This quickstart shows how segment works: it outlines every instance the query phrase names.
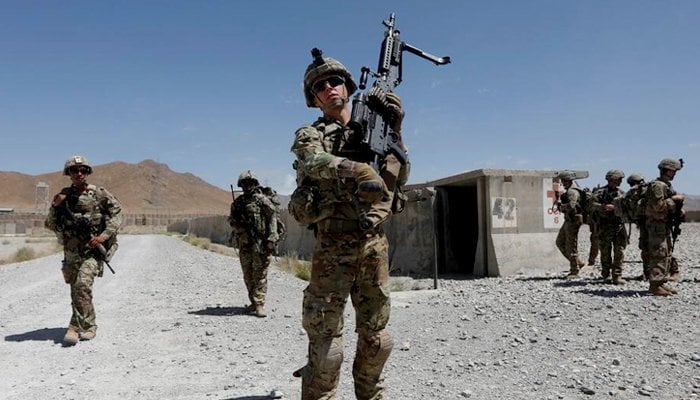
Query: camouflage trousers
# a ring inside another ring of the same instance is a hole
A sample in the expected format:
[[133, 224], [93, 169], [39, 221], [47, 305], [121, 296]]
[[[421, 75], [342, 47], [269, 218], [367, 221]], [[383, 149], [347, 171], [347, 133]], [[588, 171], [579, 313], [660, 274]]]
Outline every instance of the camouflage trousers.
[[578, 258], [578, 235], [580, 226], [572, 221], [565, 220], [565, 221], [560, 229], [556, 239], [556, 245], [559, 250], [569, 262], [570, 268], [570, 273], [578, 273], [579, 267], [582, 263]]
[[66, 250], [64, 253], [65, 258], [62, 271], [65, 282], [69, 284], [71, 292], [72, 315], [70, 321], [70, 325], [77, 328], [81, 331], [95, 330], [97, 328], [96, 321], [96, 315], [93, 303], [93, 284], [96, 276], [101, 276], [103, 267], [102, 263], [98, 261], [93, 257]]
[[588, 263], [589, 265], [593, 265], [599, 253], [599, 241], [598, 236], [599, 226], [596, 222], [589, 225], [590, 235], [590, 245]]
[[316, 241], [309, 284], [304, 291], [303, 308], [303, 326], [309, 338], [307, 365], [298, 372], [302, 379], [302, 400], [326, 400], [335, 398], [343, 356], [343, 314], [348, 296], [350, 296], [356, 317], [357, 346], [353, 367], [354, 386], [356, 399], [375, 400], [383, 399], [384, 386], [383, 369], [393, 346], [392, 338], [385, 329], [390, 316], [390, 297], [388, 273], [388, 242], [383, 232], [368, 234], [358, 233], [337, 233], [319, 232]]
[[647, 239], [647, 247], [648, 263], [646, 272], [651, 286], [664, 284], [668, 279], [669, 275], [669, 271], [672, 265], [671, 242], [671, 231], [665, 222], [660, 222], [646, 221]]
[[643, 222], [639, 224], [638, 223], [639, 233], [638, 247], [640, 251], [640, 257], [642, 261], [644, 274], [648, 277], [649, 267], [648, 244], [648, 231], [644, 222]]
[[616, 223], [600, 223], [598, 226], [598, 238], [600, 249], [602, 272], [602, 277], [607, 278], [612, 274], [613, 277], [622, 277], [622, 266], [624, 258], [624, 249], [626, 248], [627, 240], [624, 225]]
[[267, 276], [269, 268], [271, 256], [268, 254], [260, 253], [258, 245], [247, 245], [239, 247], [239, 257], [242, 269], [243, 276], [251, 305], [264, 305], [267, 292]]

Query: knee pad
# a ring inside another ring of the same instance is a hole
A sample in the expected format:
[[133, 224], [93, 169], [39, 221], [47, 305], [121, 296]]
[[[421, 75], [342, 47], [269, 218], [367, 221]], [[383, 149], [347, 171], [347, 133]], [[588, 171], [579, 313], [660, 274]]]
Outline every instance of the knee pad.
[[314, 370], [321, 372], [326, 372], [339, 371], [343, 360], [343, 342], [342, 337], [329, 337], [312, 340], [309, 344], [309, 360]]
[[362, 357], [375, 364], [376, 363], [383, 364], [388, 358], [393, 348], [393, 337], [384, 329], [372, 332], [370, 331], [360, 331], [358, 339], [358, 354], [362, 353]]

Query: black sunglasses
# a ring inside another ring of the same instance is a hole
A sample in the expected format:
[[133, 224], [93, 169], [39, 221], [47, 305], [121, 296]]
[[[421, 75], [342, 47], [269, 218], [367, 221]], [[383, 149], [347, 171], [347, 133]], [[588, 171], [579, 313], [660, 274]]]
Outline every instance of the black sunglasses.
[[69, 173], [74, 174], [80, 173], [84, 174], [88, 174], [90, 171], [91, 170], [87, 167], [83, 166], [78, 167], [74, 166], [68, 169]]
[[316, 93], [320, 92], [324, 90], [327, 83], [331, 87], [339, 86], [345, 83], [345, 80], [342, 76], [333, 75], [328, 77], [321, 80], [316, 81], [312, 86], [312, 90]]

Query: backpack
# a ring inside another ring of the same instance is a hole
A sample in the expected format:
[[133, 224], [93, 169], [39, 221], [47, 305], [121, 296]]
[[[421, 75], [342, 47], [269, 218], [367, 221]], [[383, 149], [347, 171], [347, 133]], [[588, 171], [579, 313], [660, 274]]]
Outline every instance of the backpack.
[[645, 215], [645, 211], [647, 199], [647, 190], [649, 186], [649, 183], [641, 183], [631, 188], [625, 195], [621, 201], [621, 205], [623, 216], [627, 221], [638, 223], [642, 220]]
[[592, 202], [592, 191], [588, 188], [581, 188], [572, 186], [571, 188], [577, 190], [580, 196], [579, 205], [581, 213], [583, 217], [583, 223], [587, 224], [592, 223], [590, 216], [591, 213], [590, 210]]
[[276, 228], [278, 236], [278, 242], [282, 241], [286, 235], [287, 230], [285, 223], [281, 220], [280, 209], [281, 204], [278, 199], [276, 191], [270, 187], [261, 187], [262, 193], [273, 203], [275, 211], [277, 223], [277, 227]]

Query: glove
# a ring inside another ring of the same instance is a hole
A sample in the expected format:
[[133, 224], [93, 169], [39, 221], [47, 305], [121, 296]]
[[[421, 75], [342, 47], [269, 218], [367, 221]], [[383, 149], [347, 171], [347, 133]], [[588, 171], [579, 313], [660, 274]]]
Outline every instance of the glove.
[[356, 162], [345, 159], [338, 165], [338, 176], [342, 178], [347, 177], [354, 178], [357, 184], [357, 190], [356, 194], [361, 202], [372, 204], [384, 198], [388, 198], [390, 194], [384, 181], [374, 169], [367, 164], [359, 162]]
[[368, 93], [368, 104], [371, 109], [377, 112], [387, 120], [391, 128], [395, 133], [400, 134], [402, 121], [404, 116], [401, 99], [398, 95], [392, 92], [387, 93], [376, 85]]

